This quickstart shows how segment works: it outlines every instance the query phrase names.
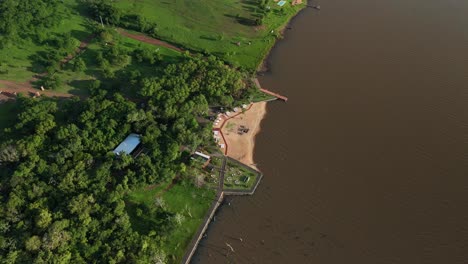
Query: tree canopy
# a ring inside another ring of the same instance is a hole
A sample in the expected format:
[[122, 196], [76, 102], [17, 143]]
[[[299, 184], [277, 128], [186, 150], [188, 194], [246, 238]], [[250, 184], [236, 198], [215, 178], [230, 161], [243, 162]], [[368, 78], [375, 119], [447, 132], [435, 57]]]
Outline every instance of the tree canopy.
[[[0, 147], [0, 204], [0, 261], [7, 263], [147, 263], [168, 258], [160, 247], [165, 243], [166, 235], [181, 222], [182, 216], [171, 213], [162, 206], [147, 207], [140, 205], [129, 207], [124, 196], [130, 189], [173, 179], [177, 175], [184, 175], [185, 168], [180, 149], [182, 145], [194, 149], [211, 137], [210, 125], [198, 123], [196, 117], [207, 114], [209, 104], [232, 104], [234, 99], [238, 100], [248, 96], [250, 87], [244, 82], [245, 74], [229, 68], [215, 58], [187, 58], [181, 62], [168, 65], [159, 77], [149, 77], [143, 73], [125, 77], [125, 73], [114, 79], [114, 84], [106, 88], [98, 83], [93, 85], [92, 96], [85, 100], [73, 99], [58, 101], [43, 99], [18, 98], [18, 115], [14, 126], [5, 129]], [[136, 158], [129, 155], [116, 156], [111, 151], [130, 133], [140, 133], [145, 151]], [[131, 217], [146, 215], [148, 232], [144, 232], [132, 224]], [[137, 89], [136, 99], [128, 100], [122, 96], [122, 88], [133, 84]]]
[[58, 11], [62, 1], [48, 0], [24, 0], [20, 1], [14, 0], [2, 0], [0, 3], [0, 34], [4, 40], [15, 38], [35, 35], [42, 30], [57, 25], [62, 19]]

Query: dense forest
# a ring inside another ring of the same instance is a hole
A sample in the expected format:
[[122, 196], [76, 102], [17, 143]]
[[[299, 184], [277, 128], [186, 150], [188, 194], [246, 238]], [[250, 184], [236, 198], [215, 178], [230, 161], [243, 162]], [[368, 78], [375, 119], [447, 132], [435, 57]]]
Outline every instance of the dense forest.
[[[181, 146], [193, 149], [211, 140], [211, 126], [197, 123], [196, 117], [206, 115], [209, 105], [232, 105], [233, 101], [248, 97], [251, 89], [244, 81], [246, 74], [229, 68], [212, 56], [206, 59], [196, 58], [186, 58], [180, 62], [168, 65], [158, 77], [149, 77], [135, 72], [123, 73], [105, 86], [96, 81], [89, 87], [92, 95], [84, 101], [77, 99], [57, 101], [49, 99], [18, 98], [16, 107], [17, 115], [14, 125], [2, 132], [2, 142], [0, 148], [1, 203], [0, 220], [0, 257], [3, 263], [152, 263], [164, 262], [167, 257], [161, 250], [166, 234], [177, 226], [177, 216], [165, 211], [163, 207], [140, 207], [140, 213], [153, 216], [154, 221], [149, 232], [137, 232], [132, 226], [125, 200], [125, 193], [133, 188], [172, 179], [177, 175], [182, 178], [183, 184], [192, 184], [187, 168], [188, 162], [181, 153]], [[130, 133], [141, 134], [145, 152], [136, 158], [128, 155], [117, 157], [111, 151]], [[132, 85], [138, 90], [134, 99], [128, 100], [121, 95], [122, 89]]]

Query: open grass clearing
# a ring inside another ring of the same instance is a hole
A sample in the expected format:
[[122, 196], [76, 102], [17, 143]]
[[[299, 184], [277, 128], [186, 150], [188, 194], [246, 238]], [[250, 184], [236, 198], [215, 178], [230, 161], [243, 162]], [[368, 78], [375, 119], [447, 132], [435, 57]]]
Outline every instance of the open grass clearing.
[[161, 0], [121, 0], [116, 2], [117, 6], [129, 12], [135, 12], [142, 15], [150, 21], [157, 23], [157, 33], [162, 39], [175, 43], [192, 50], [212, 53], [232, 63], [251, 69], [256, 69], [267, 53], [274, 44], [279, 32], [289, 20], [304, 5], [292, 6], [290, 2], [280, 8], [273, 0], [267, 1], [271, 11], [265, 18], [262, 26], [252, 26], [253, 21], [258, 15], [259, 1], [251, 0], [200, 0], [196, 1], [188, 0], [169, 1]]
[[[176, 227], [166, 236], [167, 240], [163, 248], [166, 253], [174, 256], [170, 263], [179, 263], [185, 251], [193, 236], [201, 225], [209, 207], [214, 199], [216, 194], [215, 190], [207, 188], [198, 188], [191, 184], [176, 183], [168, 189], [167, 188], [171, 183], [164, 183], [150, 190], [143, 188], [132, 192], [128, 194], [128, 201], [127, 205], [131, 207], [142, 203], [148, 206], [156, 206], [155, 201], [157, 198], [163, 201], [166, 210], [172, 213], [184, 216], [181, 224]], [[140, 223], [139, 228], [148, 228], [150, 227]]]

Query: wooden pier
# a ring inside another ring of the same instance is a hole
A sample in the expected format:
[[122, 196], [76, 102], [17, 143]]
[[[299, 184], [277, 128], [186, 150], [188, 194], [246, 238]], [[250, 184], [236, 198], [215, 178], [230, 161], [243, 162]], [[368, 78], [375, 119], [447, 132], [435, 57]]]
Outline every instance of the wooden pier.
[[288, 98], [279, 94], [273, 92], [266, 89], [260, 88], [261, 91], [265, 93], [276, 97], [277, 98], [286, 102], [288, 101]]
[[264, 92], [265, 93], [273, 96], [277, 98], [278, 99], [283, 100], [285, 102], [289, 101], [288, 100], [288, 98], [277, 93], [270, 91], [266, 89], [262, 88], [257, 78], [252, 79], [260, 91]]

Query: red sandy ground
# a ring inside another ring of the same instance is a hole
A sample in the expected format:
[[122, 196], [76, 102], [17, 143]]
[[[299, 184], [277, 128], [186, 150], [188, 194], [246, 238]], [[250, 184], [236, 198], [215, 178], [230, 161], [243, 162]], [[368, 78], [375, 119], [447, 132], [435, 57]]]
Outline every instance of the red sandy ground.
[[17, 93], [21, 93], [25, 95], [28, 95], [33, 96], [38, 92], [42, 95], [53, 97], [69, 97], [73, 96], [73, 95], [66, 93], [62, 93], [54, 91], [49, 90], [41, 91], [33, 87], [32, 88], [31, 82], [27, 82], [21, 83], [12, 81], [0, 80], [0, 87], [1, 85], [0, 91], [2, 91], [2, 96], [13, 97], [15, 92]]
[[[266, 102], [258, 102], [250, 105], [244, 112], [240, 112], [228, 118], [222, 118], [222, 123], [217, 126], [214, 126], [214, 130], [219, 131], [222, 137], [222, 142], [225, 143], [225, 155], [237, 160], [255, 169], [257, 169], [253, 159], [253, 156], [255, 144], [254, 138], [260, 130], [260, 124], [266, 113]], [[241, 135], [237, 134], [237, 129], [241, 124], [251, 130], [246, 134]]]
[[146, 43], [154, 45], [161, 46], [180, 52], [184, 52], [184, 50], [180, 48], [166, 42], [153, 38], [149, 37], [145, 35], [137, 34], [130, 33], [121, 29], [118, 29], [119, 33], [124, 36], [140, 41]]
[[293, 6], [296, 5], [302, 4], [302, 0], [293, 0], [292, 4]]

